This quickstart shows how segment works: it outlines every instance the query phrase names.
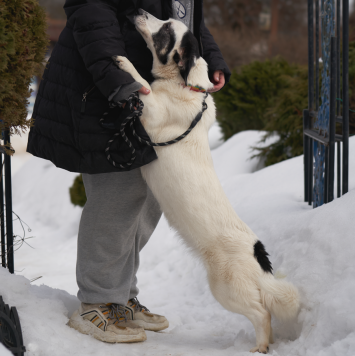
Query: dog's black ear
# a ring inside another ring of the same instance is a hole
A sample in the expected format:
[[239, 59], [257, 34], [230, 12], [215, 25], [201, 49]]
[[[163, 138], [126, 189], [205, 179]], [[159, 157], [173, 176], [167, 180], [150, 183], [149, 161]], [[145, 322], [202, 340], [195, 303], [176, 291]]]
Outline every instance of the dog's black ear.
[[187, 85], [187, 79], [191, 69], [195, 64], [195, 60], [200, 57], [199, 48], [197, 40], [191, 32], [187, 31], [184, 35], [182, 39], [180, 47], [178, 51], [176, 51], [173, 57], [174, 61], [178, 64], [182, 78], [184, 79], [185, 85]]

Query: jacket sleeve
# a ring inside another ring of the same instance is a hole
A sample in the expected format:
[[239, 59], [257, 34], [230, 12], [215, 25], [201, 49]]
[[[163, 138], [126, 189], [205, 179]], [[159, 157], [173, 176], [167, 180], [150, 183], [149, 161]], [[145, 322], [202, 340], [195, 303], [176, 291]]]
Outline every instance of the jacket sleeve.
[[113, 2], [102, 0], [67, 0], [64, 7], [68, 18], [67, 26], [72, 28], [74, 38], [87, 70], [91, 73], [95, 84], [103, 94], [107, 97], [118, 87], [122, 85], [135, 82], [131, 75], [119, 69], [114, 63], [111, 57], [115, 55], [126, 56], [125, 46], [116, 14], [117, 12], [117, 5]]
[[213, 72], [217, 70], [221, 70], [224, 72], [226, 84], [228, 83], [231, 75], [231, 73], [226, 63], [218, 46], [214, 40], [213, 37], [208, 29], [205, 25], [204, 21], [204, 17], [202, 14], [202, 18], [200, 32], [203, 56], [207, 63], [209, 68], [209, 75], [211, 76]]

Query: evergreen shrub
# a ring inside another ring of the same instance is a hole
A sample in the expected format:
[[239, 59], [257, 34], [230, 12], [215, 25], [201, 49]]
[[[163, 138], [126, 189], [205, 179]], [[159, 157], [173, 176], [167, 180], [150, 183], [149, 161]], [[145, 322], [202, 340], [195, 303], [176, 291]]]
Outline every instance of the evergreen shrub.
[[214, 95], [217, 108], [217, 119], [220, 125], [225, 139], [229, 138], [240, 131], [249, 130], [263, 130], [267, 122], [266, 111], [273, 106], [278, 95], [287, 86], [287, 82], [284, 77], [288, 75], [292, 76], [295, 72], [298, 66], [291, 65], [285, 60], [281, 58], [275, 58], [262, 62], [256, 61], [233, 70], [231, 79], [228, 85], [222, 90]]
[[308, 107], [308, 67], [297, 66], [292, 76], [285, 74], [284, 79], [286, 84], [284, 88], [275, 99], [273, 105], [266, 110], [265, 117], [265, 125], [263, 129], [268, 132], [264, 135], [263, 142], [267, 138], [276, 134], [280, 137], [276, 142], [268, 146], [261, 148], [255, 148], [253, 149], [260, 152], [254, 156], [265, 157], [265, 165], [268, 166], [299, 155], [303, 154], [303, 110]]
[[[29, 85], [34, 75], [41, 75], [43, 63], [48, 42], [46, 34], [46, 19], [44, 9], [38, 5], [38, 1], [34, 0], [0, 0], [0, 7], [0, 112], [0, 131], [9, 129], [11, 134], [19, 134], [29, 128], [31, 120], [27, 120], [27, 112], [28, 98], [30, 95]], [[12, 152], [7, 150], [8, 153]]]
[[71, 201], [73, 205], [83, 207], [85, 204], [87, 200], [84, 186], [82, 176], [81, 174], [76, 177], [72, 186], [69, 190], [70, 194]]

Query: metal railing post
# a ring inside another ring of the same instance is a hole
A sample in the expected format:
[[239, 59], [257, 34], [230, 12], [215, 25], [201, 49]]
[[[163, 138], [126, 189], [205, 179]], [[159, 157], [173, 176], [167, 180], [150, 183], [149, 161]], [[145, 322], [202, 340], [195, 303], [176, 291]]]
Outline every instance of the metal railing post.
[[[337, 99], [341, 98], [340, 80], [341, 76], [340, 55], [340, 50], [341, 28], [340, 24], [341, 20], [340, 9], [340, 0], [336, 0], [336, 25], [337, 47], [336, 55], [337, 65], [336, 85]], [[337, 146], [337, 197], [339, 198], [341, 195], [341, 146], [338, 140], [336, 144]], [[338, 118], [341, 114], [341, 104], [340, 100], [337, 100], [336, 107], [336, 114]]]
[[[5, 155], [5, 185], [6, 217], [6, 226], [7, 248], [7, 265], [10, 273], [14, 273], [14, 258], [13, 237], [13, 227], [12, 204], [12, 194], [11, 171], [11, 156], [6, 154]], [[7, 129], [4, 133], [4, 140], [5, 144], [10, 143], [10, 137], [9, 132]]]
[[[309, 159], [308, 144], [308, 140], [309, 140], [308, 136], [304, 135], [303, 136], [303, 141], [304, 161], [304, 201], [308, 203], [308, 185], [309, 179], [308, 181], [309, 170], [308, 157]], [[303, 112], [303, 129], [304, 133], [307, 128], [307, 124], [309, 113], [308, 109], [304, 109]]]
[[[308, 164], [309, 166], [308, 171], [309, 169], [308, 178], [308, 204], [311, 205], [312, 205], [313, 197], [313, 176], [314, 172], [313, 165], [313, 139], [309, 137], [308, 140], [309, 150], [308, 148], [309, 153]], [[308, 128], [310, 128], [310, 122], [311, 118], [309, 116], [308, 121], [309, 119]]]
[[329, 146], [325, 146], [325, 161], [324, 180], [324, 204], [328, 203], [329, 182]]
[[0, 188], [0, 221], [1, 227], [0, 225], [1, 233], [1, 250], [0, 248], [1, 254], [1, 261], [2, 267], [6, 268], [6, 246], [5, 235], [5, 231], [4, 220], [5, 222], [4, 215], [4, 200], [3, 177], [4, 177], [3, 170], [3, 154], [1, 153], [0, 152], [1, 160], [0, 159], [1, 167]]
[[334, 180], [335, 158], [335, 137], [336, 115], [336, 89], [337, 67], [337, 41], [336, 37], [331, 37], [330, 55], [331, 59], [330, 75], [330, 85], [329, 120], [329, 170], [328, 193], [328, 202], [334, 201]]
[[349, 0], [344, 0], [343, 3], [343, 79], [343, 110], [342, 114], [343, 120], [343, 176], [343, 185], [342, 194], [346, 194], [348, 191], [349, 167]]
[[[309, 113], [313, 110], [314, 88], [314, 30], [313, 25], [314, 19], [313, 0], [308, 0], [308, 74], [309, 78], [308, 97], [308, 113], [306, 117], [305, 116], [305, 121], [307, 128], [310, 128], [310, 121], [311, 119]], [[313, 140], [309, 137], [305, 137], [305, 144], [306, 150], [304, 153], [305, 175], [305, 200], [310, 205], [312, 201], [313, 177]]]
[[308, 0], [308, 75], [309, 79], [308, 98], [308, 107], [309, 111], [313, 110], [314, 85], [314, 40], [313, 17], [313, 0]]

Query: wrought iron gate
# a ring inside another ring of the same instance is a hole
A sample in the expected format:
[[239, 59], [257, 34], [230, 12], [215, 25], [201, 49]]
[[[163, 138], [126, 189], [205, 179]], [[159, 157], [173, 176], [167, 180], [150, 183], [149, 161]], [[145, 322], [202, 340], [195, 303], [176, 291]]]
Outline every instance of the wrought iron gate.
[[[308, 109], [304, 110], [304, 199], [311, 205], [313, 200], [313, 208], [330, 202], [334, 199], [335, 143], [337, 147], [337, 197], [348, 192], [349, 162], [349, 88], [348, 82], [349, 34], [349, 0], [342, 0], [342, 76], [341, 72], [340, 52], [341, 28], [341, 0], [308, 0], [308, 68], [309, 74]], [[321, 84], [321, 93], [319, 93], [319, 72], [320, 66], [319, 43], [321, 37]], [[336, 122], [341, 124], [341, 134], [336, 134]], [[321, 29], [321, 36], [319, 36], [319, 29]]]

